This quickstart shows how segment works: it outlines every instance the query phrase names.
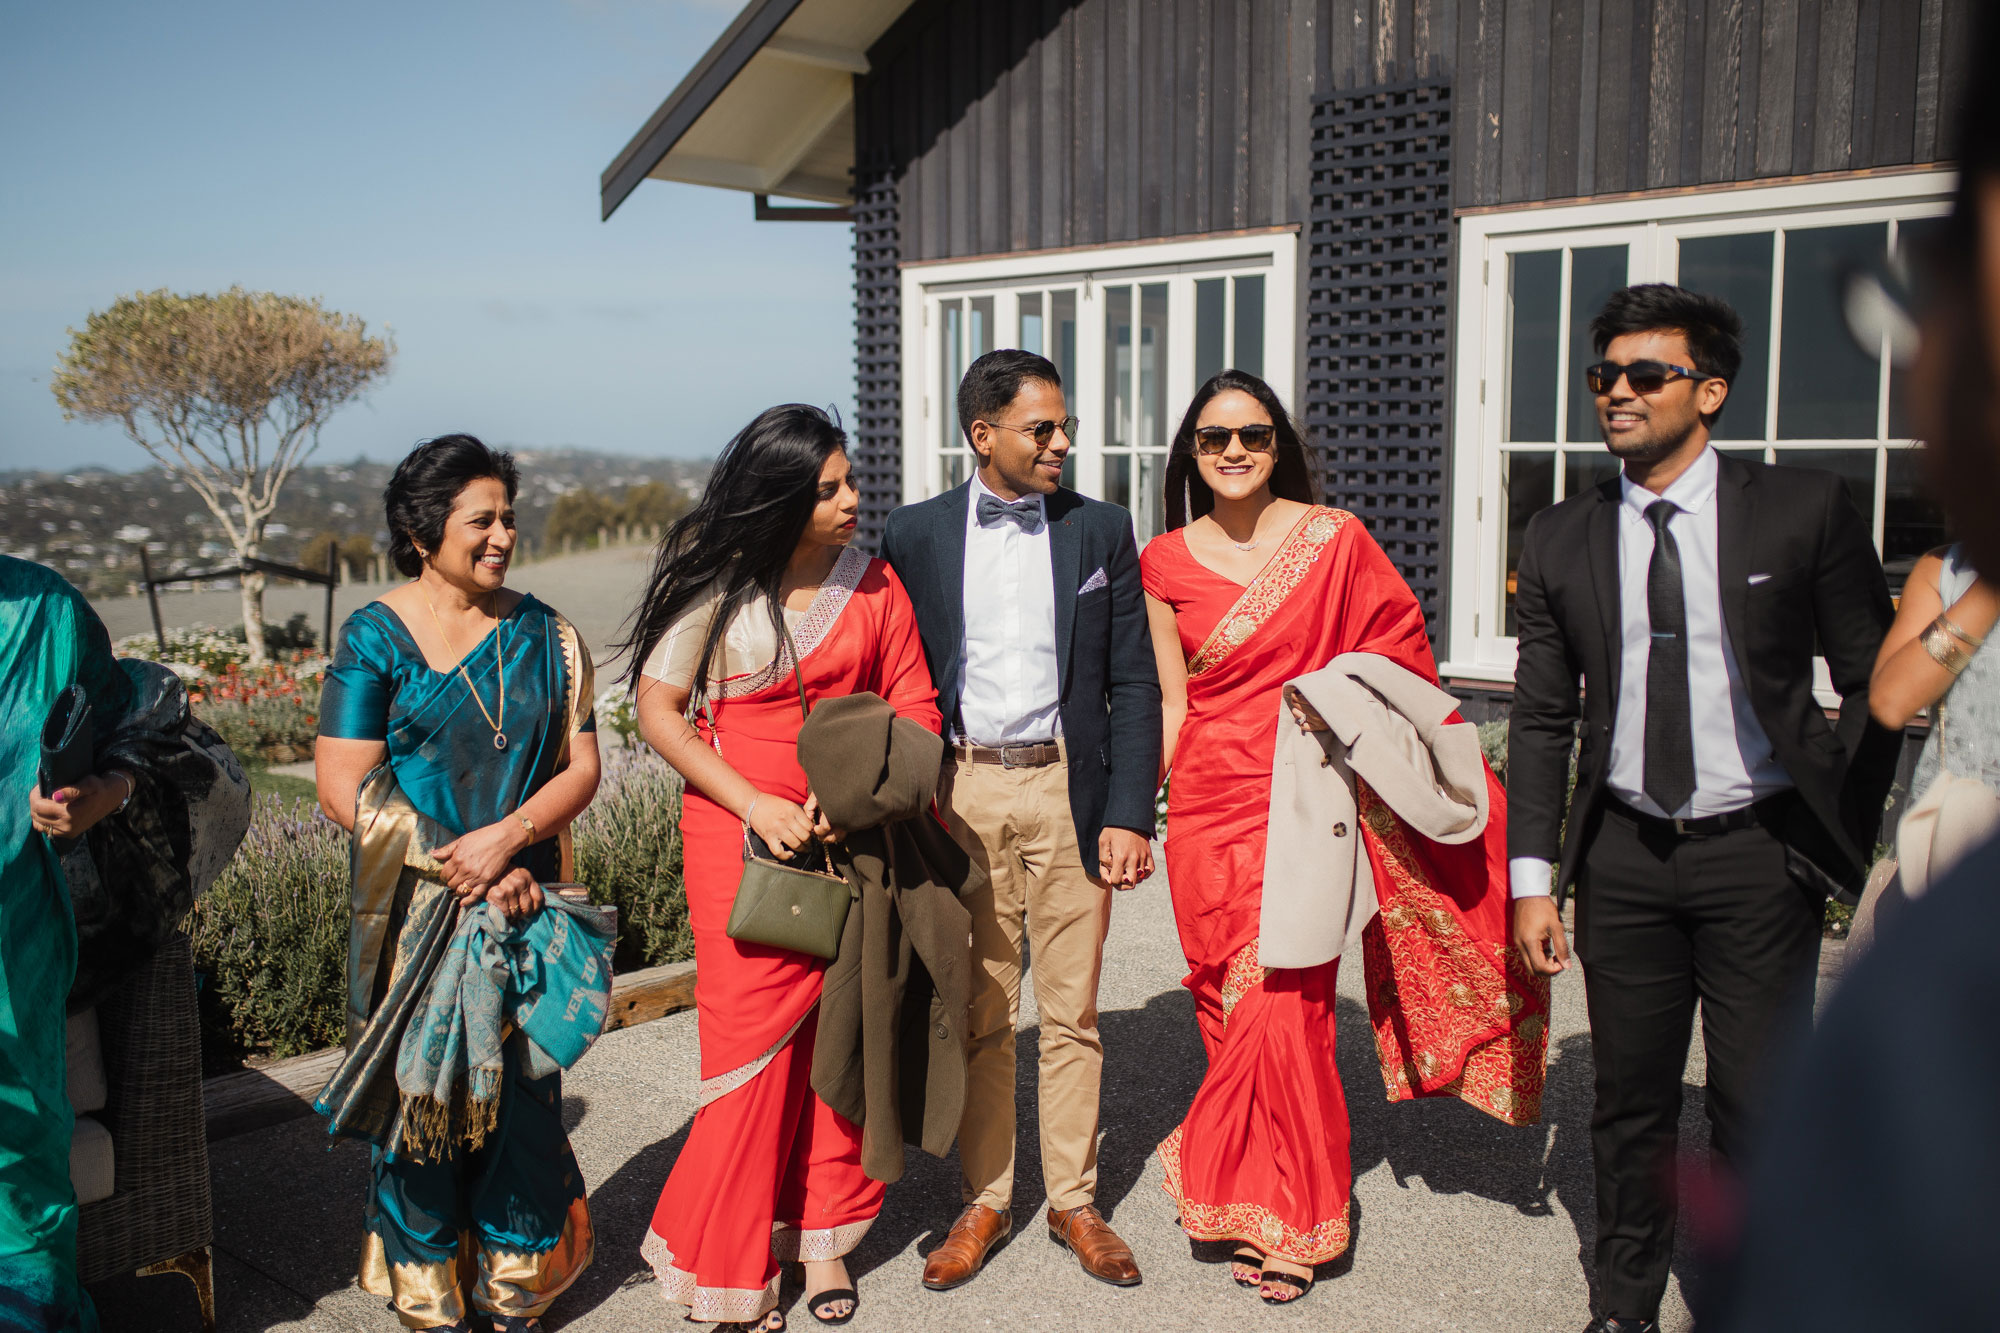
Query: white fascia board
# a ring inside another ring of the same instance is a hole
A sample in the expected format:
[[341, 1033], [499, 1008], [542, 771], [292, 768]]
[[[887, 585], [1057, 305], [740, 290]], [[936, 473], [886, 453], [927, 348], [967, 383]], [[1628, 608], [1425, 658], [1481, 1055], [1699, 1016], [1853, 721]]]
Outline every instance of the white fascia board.
[[1861, 173], [1833, 180], [1766, 186], [1730, 186], [1672, 194], [1602, 202], [1523, 206], [1519, 208], [1466, 214], [1458, 218], [1462, 236], [1510, 236], [1621, 225], [1727, 219], [1731, 217], [1837, 208], [1847, 205], [1886, 205], [1892, 209], [1911, 200], [1951, 197], [1957, 186], [1957, 173], [1951, 170], [1886, 174]]
[[906, 299], [913, 277], [919, 286], [980, 285], [1024, 280], [1093, 278], [1098, 275], [1154, 268], [1165, 269], [1193, 263], [1210, 264], [1235, 258], [1261, 262], [1289, 260], [1295, 266], [1298, 241], [1297, 228], [1283, 228], [1217, 237], [1085, 247], [958, 260], [915, 261], [904, 264]]

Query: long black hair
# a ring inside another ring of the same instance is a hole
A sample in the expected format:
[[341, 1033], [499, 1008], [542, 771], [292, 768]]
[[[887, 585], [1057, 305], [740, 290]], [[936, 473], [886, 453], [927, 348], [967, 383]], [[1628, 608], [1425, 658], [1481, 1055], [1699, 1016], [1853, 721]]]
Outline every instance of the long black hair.
[[1172, 440], [1165, 474], [1166, 528], [1177, 529], [1214, 509], [1214, 493], [1200, 475], [1195, 454], [1195, 430], [1203, 409], [1220, 394], [1234, 390], [1251, 396], [1266, 410], [1276, 431], [1275, 469], [1270, 484], [1273, 495], [1309, 504], [1318, 503], [1319, 493], [1316, 470], [1294, 423], [1273, 389], [1263, 379], [1244, 371], [1229, 369], [1216, 374], [1197, 390]]
[[782, 576], [817, 506], [820, 474], [829, 457], [846, 449], [847, 435], [825, 410], [796, 402], [762, 411], [722, 449], [696, 506], [673, 523], [659, 544], [646, 595], [630, 621], [630, 633], [617, 647], [633, 654], [623, 679], [635, 685], [646, 660], [672, 624], [713, 585], [720, 584], [721, 597], [697, 659], [690, 703], [705, 699], [709, 667], [717, 645], [738, 610], [759, 593], [767, 599], [777, 639], [783, 641], [779, 595]]

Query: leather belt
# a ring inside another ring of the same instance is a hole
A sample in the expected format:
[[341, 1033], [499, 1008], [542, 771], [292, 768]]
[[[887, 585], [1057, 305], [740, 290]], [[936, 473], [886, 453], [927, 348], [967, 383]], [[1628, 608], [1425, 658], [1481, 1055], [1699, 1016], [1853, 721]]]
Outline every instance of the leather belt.
[[1062, 745], [1059, 739], [1039, 742], [1014, 743], [996, 747], [979, 746], [964, 742], [955, 743], [952, 748], [957, 758], [974, 763], [995, 764], [1011, 769], [1044, 767], [1059, 762], [1064, 758]]
[[1669, 831], [1678, 836], [1714, 836], [1764, 825], [1779, 804], [1793, 798], [1795, 793], [1788, 791], [1767, 797], [1749, 806], [1711, 816], [1684, 818], [1664, 818], [1641, 811], [1608, 794], [1604, 801], [1612, 810], [1641, 827]]

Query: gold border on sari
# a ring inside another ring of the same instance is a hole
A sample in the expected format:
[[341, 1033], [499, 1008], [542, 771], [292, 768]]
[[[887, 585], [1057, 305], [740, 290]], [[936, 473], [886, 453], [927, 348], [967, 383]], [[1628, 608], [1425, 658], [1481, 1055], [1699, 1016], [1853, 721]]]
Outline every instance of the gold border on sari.
[[1186, 664], [1190, 678], [1221, 664], [1261, 628], [1301, 583], [1326, 546], [1353, 516], [1350, 512], [1314, 505], [1294, 524], [1273, 555], [1219, 621], [1206, 640]]
[[750, 1061], [713, 1077], [700, 1080], [697, 1093], [697, 1109], [704, 1107], [745, 1085], [756, 1077], [794, 1037], [807, 1018], [817, 1011], [817, 999], [773, 1045]]
[[461, 1233], [454, 1255], [434, 1262], [390, 1263], [382, 1237], [373, 1230], [365, 1231], [357, 1281], [362, 1290], [388, 1301], [401, 1323], [417, 1330], [448, 1326], [466, 1318], [468, 1290], [472, 1293], [471, 1307], [481, 1312], [525, 1318], [539, 1317], [589, 1266], [594, 1256], [595, 1236], [586, 1198], [577, 1198], [566, 1212], [562, 1231], [553, 1247], [538, 1252], [484, 1246], [469, 1232]]
[[758, 1320], [777, 1306], [782, 1270], [775, 1274], [766, 1285], [755, 1288], [730, 1288], [701, 1286], [694, 1274], [678, 1266], [676, 1258], [664, 1239], [649, 1227], [641, 1248], [642, 1257], [654, 1271], [666, 1301], [687, 1307], [687, 1318], [690, 1322], [745, 1323]]
[[[869, 567], [872, 558], [865, 551], [851, 546], [844, 548], [806, 613], [790, 635], [800, 661], [812, 654], [836, 624]], [[767, 689], [792, 672], [793, 660], [788, 645], [780, 641], [775, 658], [763, 668], [740, 677], [712, 683], [710, 694], [713, 699], [722, 700], [749, 697]]]

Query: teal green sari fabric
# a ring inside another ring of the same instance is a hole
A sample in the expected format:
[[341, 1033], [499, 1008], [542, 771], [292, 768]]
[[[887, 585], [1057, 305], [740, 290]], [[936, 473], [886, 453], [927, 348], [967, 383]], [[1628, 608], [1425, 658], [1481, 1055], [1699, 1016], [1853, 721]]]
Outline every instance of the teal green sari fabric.
[[[527, 1067], [517, 1042], [506, 1048], [493, 1127], [477, 1149], [460, 1144], [435, 1161], [375, 1149], [361, 1275], [363, 1289], [388, 1298], [406, 1327], [453, 1323], [474, 1308], [491, 1313], [538, 1315], [588, 1265], [594, 1245], [582, 1178], [561, 1123], [561, 1075]], [[383, 741], [396, 785], [416, 812], [449, 837], [508, 818], [558, 772], [569, 731], [570, 681], [557, 614], [532, 596], [526, 596], [464, 659], [465, 674], [433, 671], [397, 613], [378, 601], [350, 616], [325, 680], [320, 721], [321, 736]], [[551, 837], [528, 848], [515, 861], [545, 883], [560, 879], [559, 842]], [[502, 662], [506, 688], [502, 749], [470, 689], [496, 717]], [[593, 729], [585, 696], [578, 730]]]
[[82, 683], [98, 720], [113, 720], [128, 707], [129, 684], [115, 664], [105, 630], [82, 596], [60, 576], [38, 564], [0, 556], [0, 1329], [58, 1333], [97, 1329], [95, 1314], [76, 1277], [77, 1206], [68, 1174], [73, 1115], [66, 1093], [65, 1004], [76, 969], [76, 939], [66, 882], [54, 849], [31, 825], [27, 799], [37, 783], [40, 725], [61, 689]]

